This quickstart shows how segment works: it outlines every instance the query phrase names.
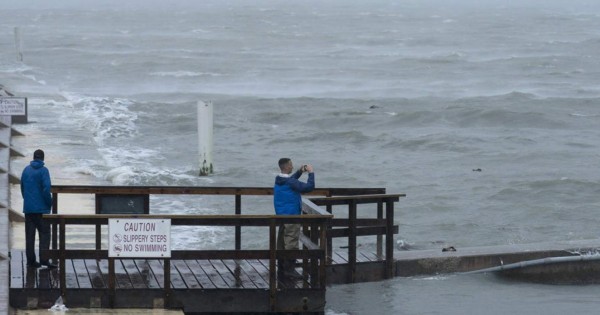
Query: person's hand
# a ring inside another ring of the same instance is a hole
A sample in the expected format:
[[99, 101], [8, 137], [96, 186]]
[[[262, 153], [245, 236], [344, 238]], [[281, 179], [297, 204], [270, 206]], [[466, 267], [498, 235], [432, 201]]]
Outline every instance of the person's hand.
[[313, 166], [309, 164], [305, 165], [305, 171], [310, 172], [308, 173], [313, 173]]

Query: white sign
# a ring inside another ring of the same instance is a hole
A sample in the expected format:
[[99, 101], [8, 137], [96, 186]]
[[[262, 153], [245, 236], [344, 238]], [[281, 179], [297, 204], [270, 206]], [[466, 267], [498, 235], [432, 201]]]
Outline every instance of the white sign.
[[26, 115], [26, 107], [27, 99], [22, 97], [0, 97], [0, 115], [19, 115], [21, 116]]
[[109, 251], [109, 257], [116, 257], [167, 258], [171, 258], [171, 242], [170, 235], [171, 219], [150, 219], [128, 218], [120, 218], [118, 219], [109, 219], [108, 237]]

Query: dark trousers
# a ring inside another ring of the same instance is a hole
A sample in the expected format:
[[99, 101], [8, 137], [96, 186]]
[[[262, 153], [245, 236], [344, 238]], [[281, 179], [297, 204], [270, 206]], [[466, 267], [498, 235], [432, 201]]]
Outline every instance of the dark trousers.
[[[39, 251], [45, 250], [49, 249], [50, 241], [50, 224], [44, 221], [41, 214], [25, 214], [25, 222], [26, 244], [26, 250], [27, 264], [30, 265], [36, 262], [35, 244], [35, 240], [36, 230], [37, 230], [39, 234]], [[41, 261], [41, 263], [47, 263], [47, 261]]]

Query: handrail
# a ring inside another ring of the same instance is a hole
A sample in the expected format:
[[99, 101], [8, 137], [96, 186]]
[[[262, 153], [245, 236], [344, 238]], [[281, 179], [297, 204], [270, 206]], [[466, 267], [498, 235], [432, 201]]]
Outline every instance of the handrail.
[[[327, 222], [331, 219], [332, 215], [309, 215], [287, 216], [265, 215], [97, 215], [67, 215], [49, 214], [44, 216], [44, 220], [52, 224], [59, 224], [59, 249], [44, 250], [39, 254], [45, 259], [58, 259], [60, 266], [59, 271], [61, 295], [65, 298], [66, 292], [66, 259], [108, 259], [109, 263], [109, 299], [112, 306], [116, 295], [114, 257], [108, 257], [108, 250], [97, 249], [93, 250], [80, 249], [76, 250], [66, 248], [66, 226], [71, 224], [82, 225], [107, 225], [110, 218], [139, 218], [170, 219], [172, 225], [187, 226], [262, 226], [269, 227], [269, 242], [268, 249], [252, 250], [171, 250], [171, 258], [151, 258], [164, 260], [164, 282], [163, 286], [165, 302], [167, 306], [171, 294], [170, 279], [170, 261], [174, 259], [269, 259], [269, 289], [271, 293], [271, 309], [275, 310], [277, 294], [276, 267], [276, 259], [302, 259], [304, 279], [310, 276], [312, 287], [324, 289], [326, 285], [325, 266], [325, 237]], [[276, 250], [276, 226], [284, 224], [296, 223], [303, 224], [305, 233], [309, 233], [310, 237], [302, 234], [303, 239], [307, 239], [304, 250]], [[144, 259], [144, 256], [134, 258], [117, 258], [120, 259]], [[304, 287], [308, 287], [308, 282], [304, 281]], [[312, 268], [306, 268], [310, 262]]]
[[361, 204], [364, 203], [373, 203], [382, 200], [400, 201], [399, 200], [400, 197], [406, 197], [406, 194], [370, 194], [366, 195], [339, 196], [317, 198], [317, 197], [309, 198], [314, 204], [322, 206], [327, 205], [348, 205], [351, 203]]
[[[158, 195], [163, 194], [216, 195], [231, 195], [235, 196], [235, 214], [242, 214], [241, 195], [273, 195], [273, 187], [210, 187], [188, 186], [115, 186], [93, 185], [53, 185], [51, 189], [53, 197], [53, 205], [52, 214], [58, 214], [58, 194], [137, 194]], [[305, 194], [312, 196], [340, 196], [366, 194], [378, 194], [385, 193], [385, 188], [316, 188], [312, 192]], [[235, 249], [241, 249], [241, 227], [237, 226], [235, 229]], [[58, 231], [56, 225], [52, 225], [52, 247], [56, 248], [58, 241], [56, 237]]]
[[[377, 236], [377, 257], [383, 257], [383, 235], [385, 235], [385, 249], [386, 277], [393, 277], [393, 235], [398, 233], [398, 226], [394, 224], [394, 203], [406, 194], [386, 194], [385, 188], [317, 188], [302, 199], [302, 209], [303, 213], [312, 215], [327, 216], [331, 214], [334, 206], [346, 205], [348, 209], [348, 218], [332, 218], [328, 219], [327, 229], [328, 233], [324, 235], [326, 244], [327, 260], [331, 263], [333, 238], [342, 237], [348, 238], [348, 260], [351, 272], [349, 282], [355, 282], [356, 252], [356, 240], [357, 236], [373, 235]], [[58, 213], [58, 194], [70, 193], [75, 194], [120, 194], [124, 195], [133, 194], [159, 195], [166, 194], [212, 195], [230, 195], [235, 197], [235, 216], [242, 215], [241, 199], [243, 195], [267, 196], [273, 194], [273, 187], [208, 187], [186, 186], [80, 186], [71, 185], [57, 185], [52, 187], [53, 199], [53, 213]], [[377, 204], [377, 218], [357, 218], [358, 204]], [[241, 226], [248, 226], [247, 222], [241, 220], [235, 225], [235, 250], [241, 250]], [[52, 223], [52, 248], [57, 249], [58, 223]], [[100, 248], [100, 226], [96, 225], [96, 249]], [[289, 215], [290, 223], [300, 223], [306, 216], [296, 219]], [[314, 234], [310, 239], [319, 239]], [[211, 224], [217, 224], [218, 220], [214, 220]], [[325, 206], [325, 210], [320, 206]]]
[[[319, 208], [319, 206], [327, 206], [328, 212], [333, 213], [333, 206], [348, 205], [348, 219], [342, 219], [333, 218], [329, 223], [327, 235], [327, 256], [330, 261], [332, 254], [332, 238], [339, 237], [348, 237], [348, 257], [349, 271], [348, 278], [349, 282], [356, 282], [357, 244], [356, 240], [358, 236], [377, 235], [377, 255], [381, 258], [383, 250], [383, 240], [382, 236], [385, 235], [385, 278], [391, 278], [394, 274], [393, 253], [394, 249], [393, 240], [393, 235], [398, 233], [398, 226], [394, 225], [394, 202], [398, 202], [400, 197], [405, 197], [405, 194], [369, 194], [365, 195], [342, 196], [322, 197], [314, 197], [309, 199], [303, 200], [304, 208], [308, 209]], [[377, 204], [377, 219], [357, 218], [358, 204], [373, 204]], [[383, 216], [383, 207], [385, 203], [385, 220]], [[345, 227], [340, 229], [335, 227]]]
[[[53, 185], [50, 192], [55, 193], [92, 194], [180, 194], [227, 195], [273, 195], [273, 187], [213, 187], [191, 186], [124, 186], [80, 185]], [[364, 194], [378, 194], [385, 193], [385, 188], [316, 188], [311, 192], [304, 195], [338, 196]]]
[[138, 215], [120, 214], [95, 214], [91, 215], [71, 214], [45, 214], [44, 219], [50, 223], [60, 223], [63, 221], [70, 224], [85, 225], [90, 225], [97, 224], [98, 222], [106, 224], [110, 218], [141, 218], [164, 219], [171, 219], [171, 225], [210, 225], [233, 226], [243, 223], [249, 226], [268, 226], [270, 221], [273, 220], [277, 223], [299, 223], [317, 221], [322, 221], [334, 217], [330, 214], [324, 215], [288, 215], [284, 216], [272, 215], [182, 215], [176, 214], [172, 215], [164, 214], [149, 215], [143, 214]]
[[325, 211], [309, 199], [307, 198], [302, 198], [302, 212], [306, 214], [311, 214], [327, 216], [331, 215], [329, 212]]

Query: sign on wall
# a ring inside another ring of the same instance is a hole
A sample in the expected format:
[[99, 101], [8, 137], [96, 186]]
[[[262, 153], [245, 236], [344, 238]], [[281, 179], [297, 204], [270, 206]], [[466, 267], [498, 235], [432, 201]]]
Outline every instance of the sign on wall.
[[23, 97], [0, 97], [0, 115], [26, 115], [26, 109], [27, 99]]
[[109, 220], [108, 236], [109, 250], [109, 257], [114, 257], [129, 258], [133, 257], [156, 258], [171, 258], [171, 242], [170, 235], [171, 219], [165, 219], [115, 218]]
[[12, 116], [12, 123], [28, 123], [27, 106], [27, 98], [23, 97], [0, 97], [0, 116]]

